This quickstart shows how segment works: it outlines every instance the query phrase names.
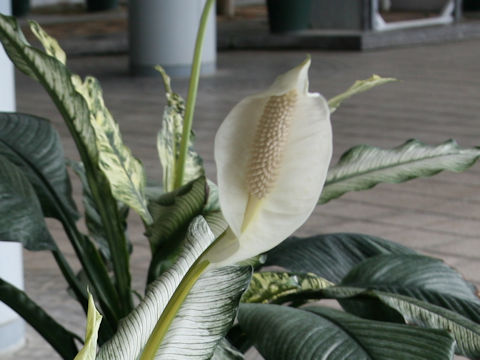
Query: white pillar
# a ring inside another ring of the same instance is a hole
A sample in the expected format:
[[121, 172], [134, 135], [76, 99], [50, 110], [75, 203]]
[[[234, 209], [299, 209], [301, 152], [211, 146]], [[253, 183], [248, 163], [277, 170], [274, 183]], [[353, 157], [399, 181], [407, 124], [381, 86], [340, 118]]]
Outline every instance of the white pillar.
[[[156, 74], [153, 66], [158, 65], [163, 66], [168, 74], [174, 77], [185, 77], [189, 76], [198, 26], [205, 0], [129, 0], [129, 32], [130, 68], [133, 74], [146, 75]], [[205, 75], [212, 74], [216, 67], [216, 29], [215, 12], [212, 8], [208, 22], [205, 36], [202, 59], [201, 74]]]
[[[8, 307], [0, 302], [0, 354], [6, 352], [15, 350], [24, 344], [24, 322], [19, 316]], [[23, 273], [22, 248], [19, 243], [0, 242], [0, 277], [5, 280], [18, 287], [23, 289]], [[2, 47], [0, 45], [0, 111], [15, 111], [15, 97], [14, 70], [13, 65], [6, 55]], [[4, 14], [11, 14], [10, 1], [0, 1], [0, 12]]]

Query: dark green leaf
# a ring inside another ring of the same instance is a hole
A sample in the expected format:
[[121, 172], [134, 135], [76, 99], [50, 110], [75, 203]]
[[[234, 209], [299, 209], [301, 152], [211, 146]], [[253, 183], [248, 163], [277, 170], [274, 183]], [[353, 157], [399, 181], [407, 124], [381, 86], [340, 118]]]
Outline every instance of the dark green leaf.
[[450, 140], [437, 146], [430, 146], [415, 140], [410, 140], [405, 143], [393, 149], [386, 150], [366, 145], [359, 145], [352, 148], [342, 155], [338, 163], [329, 170], [319, 202], [325, 203], [350, 191], [357, 191], [369, 189], [380, 183], [398, 183], [407, 181], [415, 178], [431, 176], [445, 170], [459, 172], [466, 170], [475, 163], [480, 156], [480, 148], [461, 149], [454, 140]]
[[[107, 261], [111, 263], [111, 256], [106, 233], [103, 225], [102, 220], [97, 208], [87, 180], [84, 167], [82, 163], [69, 160], [67, 162], [78, 176], [82, 184], [83, 201], [85, 213], [85, 221], [90, 235], [95, 241], [102, 255]], [[129, 211], [128, 207], [119, 202], [118, 207], [120, 220], [122, 221], [123, 227], [126, 231], [127, 225], [127, 219]], [[131, 253], [132, 247], [130, 242], [128, 244]], [[125, 231], [125, 236], [127, 239], [127, 234]]]
[[[467, 282], [456, 272], [440, 260], [418, 255], [382, 255], [364, 261], [356, 267], [344, 278], [340, 284], [342, 286], [376, 290], [408, 296], [434, 304], [454, 311], [476, 322], [480, 322], [480, 302], [471, 284]], [[366, 306], [362, 304], [361, 310], [356, 307], [357, 302], [348, 304], [342, 301], [342, 306], [346, 306], [347, 310], [368, 317], [378, 312], [378, 305]]]
[[[0, 154], [6, 157], [23, 171], [35, 189], [44, 213], [48, 217], [62, 218], [61, 212], [64, 208], [68, 215], [74, 218], [78, 218], [76, 207], [71, 195], [71, 184], [66, 170], [63, 150], [58, 134], [47, 120], [30, 115], [15, 113], [0, 113]], [[63, 209], [59, 210], [60, 205]]]
[[44, 310], [28, 297], [26, 293], [0, 278], [0, 300], [15, 311], [39, 333], [64, 359], [73, 359], [76, 355], [78, 351], [75, 344], [75, 340], [82, 341], [80, 337], [67, 330], [46, 313]]
[[0, 202], [3, 206], [0, 206], [0, 241], [10, 241], [22, 243], [26, 249], [38, 251], [41, 250], [52, 250], [56, 248], [53, 240], [47, 228], [39, 201], [32, 186], [24, 174], [22, 170], [5, 158], [4, 156], [0, 155]]
[[387, 360], [447, 360], [453, 358], [454, 340], [444, 331], [423, 329], [402, 325], [366, 320], [332, 309], [317, 307], [308, 307], [308, 311], [275, 305], [242, 304], [239, 313], [239, 322], [266, 360], [314, 360], [318, 359], [345, 360]]
[[293, 272], [308, 272], [313, 273], [332, 282], [337, 283], [355, 266], [367, 258], [382, 254], [404, 254], [415, 253], [412, 250], [384, 239], [372, 236], [360, 234], [340, 233], [333, 233], [304, 238], [291, 237], [269, 252], [267, 254], [266, 266], [276, 265]]
[[[473, 358], [479, 358], [480, 354], [480, 325], [464, 317], [453, 311], [414, 298], [396, 294], [373, 290], [367, 290], [340, 286], [336, 286], [320, 291], [326, 295], [338, 299], [353, 298], [357, 298], [363, 302], [370, 298], [381, 301], [379, 302], [390, 307], [403, 317], [404, 321], [409, 324], [430, 328], [447, 330], [454, 338], [456, 342], [456, 353]], [[473, 311], [475, 307], [471, 303]], [[478, 315], [478, 305], [476, 309]], [[469, 303], [464, 300], [463, 303]]]
[[165, 194], [156, 199], [150, 201], [149, 205], [149, 209], [154, 219], [153, 225], [147, 228], [146, 234], [149, 240], [153, 256], [149, 271], [149, 282], [154, 280], [169, 267], [175, 262], [188, 226], [194, 217], [200, 214], [206, 201], [206, 179], [202, 177], [170, 193]]

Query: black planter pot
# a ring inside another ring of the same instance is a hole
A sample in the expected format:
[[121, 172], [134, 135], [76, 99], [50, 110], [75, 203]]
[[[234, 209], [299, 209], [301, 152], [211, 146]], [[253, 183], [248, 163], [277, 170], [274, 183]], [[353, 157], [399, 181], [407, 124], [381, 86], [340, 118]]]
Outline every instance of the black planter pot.
[[88, 11], [92, 12], [97, 11], [103, 11], [113, 9], [117, 7], [118, 5], [118, 0], [86, 0], [87, 10]]
[[267, 0], [267, 4], [270, 29], [272, 33], [278, 33], [296, 31], [307, 29], [310, 24], [310, 20], [311, 0]]
[[466, 11], [480, 11], [480, 0], [463, 0], [463, 10]]
[[24, 16], [29, 13], [30, 7], [30, 1], [28, 0], [13, 0], [11, 1], [12, 7], [12, 14], [15, 16], [20, 17]]

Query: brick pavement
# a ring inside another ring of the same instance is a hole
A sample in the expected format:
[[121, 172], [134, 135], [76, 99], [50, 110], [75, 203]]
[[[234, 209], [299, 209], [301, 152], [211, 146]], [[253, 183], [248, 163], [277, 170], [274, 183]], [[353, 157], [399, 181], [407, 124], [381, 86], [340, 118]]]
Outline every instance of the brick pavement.
[[[401, 80], [355, 97], [343, 105], [333, 116], [335, 159], [350, 146], [362, 143], [393, 148], [412, 136], [432, 145], [453, 137], [464, 147], [479, 145], [480, 81], [480, 39], [462, 42], [367, 52], [311, 52], [313, 60], [309, 88], [330, 97], [347, 88], [354, 80], [368, 77], [373, 73], [396, 77]], [[361, 232], [384, 237], [412, 247], [426, 254], [440, 257], [463, 273], [468, 280], [480, 285], [480, 249], [478, 235], [480, 231], [480, 197], [479, 192], [480, 164], [462, 174], [444, 173], [429, 179], [416, 180], [400, 185], [380, 185], [370, 191], [347, 194], [340, 199], [319, 207], [298, 234], [302, 235], [338, 231]], [[103, 85], [106, 101], [124, 134], [124, 140], [144, 163], [150, 180], [158, 181], [160, 173], [155, 146], [155, 134], [159, 126], [164, 103], [162, 84], [158, 78], [132, 78], [127, 73], [127, 57], [123, 55], [72, 58], [68, 61], [75, 72], [97, 75]], [[194, 127], [197, 133], [197, 149], [204, 158], [209, 176], [214, 179], [213, 142], [215, 130], [231, 107], [244, 96], [262, 90], [269, 85], [275, 76], [302, 61], [305, 55], [304, 51], [251, 52], [239, 51], [219, 53], [217, 74], [201, 80]], [[26, 291], [65, 324], [81, 333], [84, 320], [81, 311], [63, 290], [65, 286], [48, 253], [25, 253]], [[76, 154], [56, 111], [39, 86], [19, 73], [17, 77], [18, 110], [47, 117], [54, 122], [62, 135], [67, 155], [75, 158]], [[143, 237], [140, 222], [133, 216], [129, 233], [135, 245], [132, 264], [135, 287], [141, 288], [148, 261], [148, 245]], [[27, 346], [12, 356], [4, 356], [0, 359], [57, 359], [47, 346], [29, 329]], [[51, 223], [52, 230], [69, 255], [73, 253], [63, 239], [58, 225]], [[187, 80], [173, 80], [174, 89], [185, 95], [187, 87]]]

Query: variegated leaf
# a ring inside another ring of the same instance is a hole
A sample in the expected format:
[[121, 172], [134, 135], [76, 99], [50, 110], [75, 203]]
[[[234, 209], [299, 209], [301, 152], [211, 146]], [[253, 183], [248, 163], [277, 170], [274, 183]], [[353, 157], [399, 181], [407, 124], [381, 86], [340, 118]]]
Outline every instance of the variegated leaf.
[[33, 21], [29, 22], [31, 30], [44, 47], [46, 53], [51, 56], [55, 58], [63, 64], [66, 65], [66, 55], [65, 53], [58, 43], [57, 40], [48, 35], [40, 26], [37, 22]]
[[87, 321], [85, 343], [83, 347], [77, 355], [74, 360], [95, 360], [96, 356], [97, 343], [98, 333], [102, 319], [102, 317], [95, 307], [94, 301], [92, 296], [93, 295], [89, 294]]
[[384, 78], [374, 74], [370, 78], [363, 80], [359, 80], [354, 83], [351, 87], [344, 92], [332, 98], [328, 102], [329, 107], [331, 113], [335, 112], [343, 101], [349, 98], [354, 95], [368, 90], [376, 86], [384, 84], [390, 82], [397, 80], [393, 78]]
[[320, 198], [320, 203], [325, 203], [350, 191], [366, 190], [380, 183], [398, 183], [407, 181], [415, 178], [431, 176], [445, 170], [456, 172], [464, 171], [474, 164], [480, 156], [480, 148], [461, 149], [453, 139], [436, 146], [427, 145], [415, 140], [410, 140], [400, 146], [392, 149], [383, 149], [366, 145], [355, 146], [342, 155], [338, 163], [329, 170], [322, 194]]
[[[185, 101], [180, 95], [172, 91], [170, 83], [170, 79], [162, 67], [158, 66], [156, 68], [162, 76], [164, 83], [166, 94], [167, 104], [163, 116], [162, 127], [157, 137], [157, 147], [161, 164], [163, 169], [163, 186], [165, 192], [172, 192], [175, 188], [175, 173], [176, 163], [179, 157], [183, 128], [183, 121], [185, 109]], [[204, 175], [203, 162], [200, 156], [193, 150], [194, 135], [192, 131], [190, 137], [188, 154], [186, 158], [185, 171], [182, 185], [198, 178]]]
[[63, 60], [58, 51], [52, 52], [57, 45], [55, 41], [39, 29], [39, 25], [34, 22], [30, 23], [33, 31], [40, 35], [40, 40], [48, 51], [56, 56], [59, 56], [60, 60], [33, 47], [26, 40], [15, 18], [6, 16], [0, 14], [0, 39], [8, 55], [19, 70], [41, 83], [52, 98], [66, 122], [78, 147], [81, 154], [86, 154], [93, 159], [97, 159], [97, 152], [94, 131], [90, 123], [87, 105], [82, 96], [75, 91], [71, 78], [72, 74], [64, 65]]
[[330, 282], [313, 274], [298, 274], [278, 272], [260, 272], [258, 273], [254, 273], [249, 287], [242, 298], [242, 302], [251, 303], [265, 303], [274, 302], [280, 298], [301, 292], [318, 290], [334, 285]]
[[96, 137], [96, 144], [99, 155], [98, 163], [100, 168], [109, 180], [113, 195], [116, 199], [128, 205], [138, 212], [146, 223], [152, 223], [152, 218], [147, 207], [147, 202], [145, 196], [145, 176], [143, 167], [140, 161], [133, 156], [129, 148], [125, 146], [122, 140], [118, 125], [114, 120], [111, 114], [104, 104], [102, 90], [97, 80], [92, 77], [87, 77], [83, 83], [79, 76], [73, 75], [72, 80], [77, 92], [81, 94], [84, 98], [90, 111], [90, 121], [95, 131]]
[[[247, 285], [251, 274], [250, 268], [234, 267], [226, 267], [206, 272], [202, 274], [186, 298], [170, 326], [156, 355], [164, 359], [210, 359], [217, 345], [221, 340], [233, 322], [240, 297]], [[184, 248], [176, 263], [151, 285], [144, 299], [134, 311], [122, 321], [116, 335], [100, 349], [97, 360], [127, 360], [136, 359], [143, 349], [161, 316], [166, 316], [163, 311], [171, 311], [166, 306], [172, 302], [172, 297], [186, 275], [200, 256], [215, 239], [203, 217], [196, 217], [190, 226], [185, 241]]]

